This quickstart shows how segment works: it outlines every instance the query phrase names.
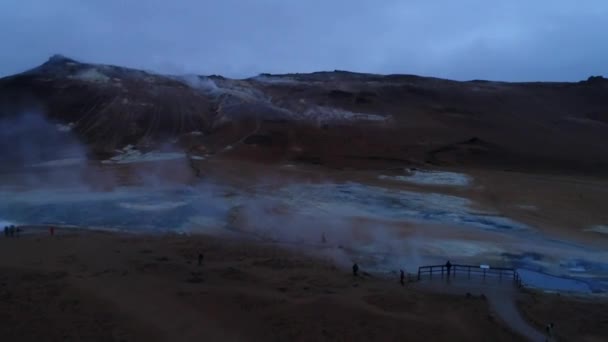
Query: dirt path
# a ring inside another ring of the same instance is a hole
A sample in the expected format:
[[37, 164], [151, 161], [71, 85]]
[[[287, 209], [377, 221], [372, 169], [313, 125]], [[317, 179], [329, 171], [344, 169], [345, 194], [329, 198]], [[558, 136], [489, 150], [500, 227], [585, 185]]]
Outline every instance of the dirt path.
[[513, 331], [533, 342], [545, 341], [545, 336], [525, 320], [517, 308], [516, 301], [519, 293], [510, 281], [487, 280], [483, 281], [473, 279], [472, 281], [462, 277], [448, 281], [439, 277], [431, 280], [424, 280], [416, 286], [421, 289], [450, 294], [456, 294], [476, 296], [485, 296], [489, 303], [493, 313]]
[[540, 342], [545, 341], [545, 335], [534, 328], [530, 323], [525, 320], [517, 308], [515, 298], [511, 296], [506, 296], [495, 292], [489, 294], [488, 298], [491, 308], [510, 328], [529, 339], [531, 341]]

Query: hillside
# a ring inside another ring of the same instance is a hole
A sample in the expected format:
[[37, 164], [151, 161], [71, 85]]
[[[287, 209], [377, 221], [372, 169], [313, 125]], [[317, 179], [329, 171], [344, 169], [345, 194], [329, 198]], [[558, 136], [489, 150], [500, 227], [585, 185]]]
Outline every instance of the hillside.
[[408, 75], [378, 75], [353, 73], [342, 71], [279, 75], [264, 74], [248, 79], [229, 79], [219, 76], [170, 76], [114, 66], [81, 63], [62, 56], [53, 56], [44, 64], [23, 73], [0, 79], [0, 118], [9, 119], [25, 112], [39, 112], [56, 127], [59, 134], [69, 132], [85, 144], [89, 158], [106, 159], [116, 155], [129, 144], [142, 151], [163, 150], [183, 150], [202, 159], [216, 156], [251, 159], [268, 162], [300, 162], [320, 164], [332, 167], [381, 168], [408, 165], [427, 165], [538, 170], [557, 172], [567, 171], [605, 173], [608, 169], [608, 80], [598, 77], [576, 83], [511, 83], [484, 81], [461, 82]]

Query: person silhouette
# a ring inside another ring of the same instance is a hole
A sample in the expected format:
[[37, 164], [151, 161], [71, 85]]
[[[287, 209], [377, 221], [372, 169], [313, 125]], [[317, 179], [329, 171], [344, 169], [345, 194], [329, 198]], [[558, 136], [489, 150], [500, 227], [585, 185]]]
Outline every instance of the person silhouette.
[[352, 268], [353, 272], [353, 276], [355, 277], [359, 276], [358, 275], [359, 266], [355, 263]]
[[546, 331], [546, 341], [551, 341], [554, 335], [554, 323], [550, 323], [545, 327]]

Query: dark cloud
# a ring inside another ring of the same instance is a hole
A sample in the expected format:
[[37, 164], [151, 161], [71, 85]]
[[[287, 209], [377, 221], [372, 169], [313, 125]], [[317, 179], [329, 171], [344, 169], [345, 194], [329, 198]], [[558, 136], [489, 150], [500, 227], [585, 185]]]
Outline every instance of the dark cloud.
[[376, 73], [410, 73], [458, 79], [541, 80], [579, 80], [591, 75], [608, 74], [608, 48], [604, 36], [608, 29], [608, 2], [601, 0], [578, 2], [567, 0], [496, 0], [439, 0], [435, 1], [405, 0], [155, 0], [140, 1], [131, 0], [3, 0], [0, 4], [0, 75], [12, 74], [39, 64], [55, 52], [86, 61], [122, 65], [171, 73], [222, 74], [233, 77], [247, 77], [261, 72], [282, 73], [340, 69]]

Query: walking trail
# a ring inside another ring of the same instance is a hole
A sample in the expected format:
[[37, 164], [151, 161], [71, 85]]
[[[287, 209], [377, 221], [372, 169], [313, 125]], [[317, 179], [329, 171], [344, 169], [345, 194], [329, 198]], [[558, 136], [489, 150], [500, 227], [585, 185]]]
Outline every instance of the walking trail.
[[543, 333], [539, 331], [523, 318], [515, 303], [518, 295], [518, 290], [512, 280], [503, 279], [501, 280], [491, 277], [484, 279], [481, 277], [461, 277], [443, 278], [439, 276], [423, 279], [418, 285], [421, 289], [445, 293], [465, 295], [467, 292], [474, 296], [479, 296], [484, 295], [487, 299], [493, 312], [506, 324], [514, 331], [525, 337], [530, 341], [537, 342], [542, 342], [546, 341], [546, 337]]

